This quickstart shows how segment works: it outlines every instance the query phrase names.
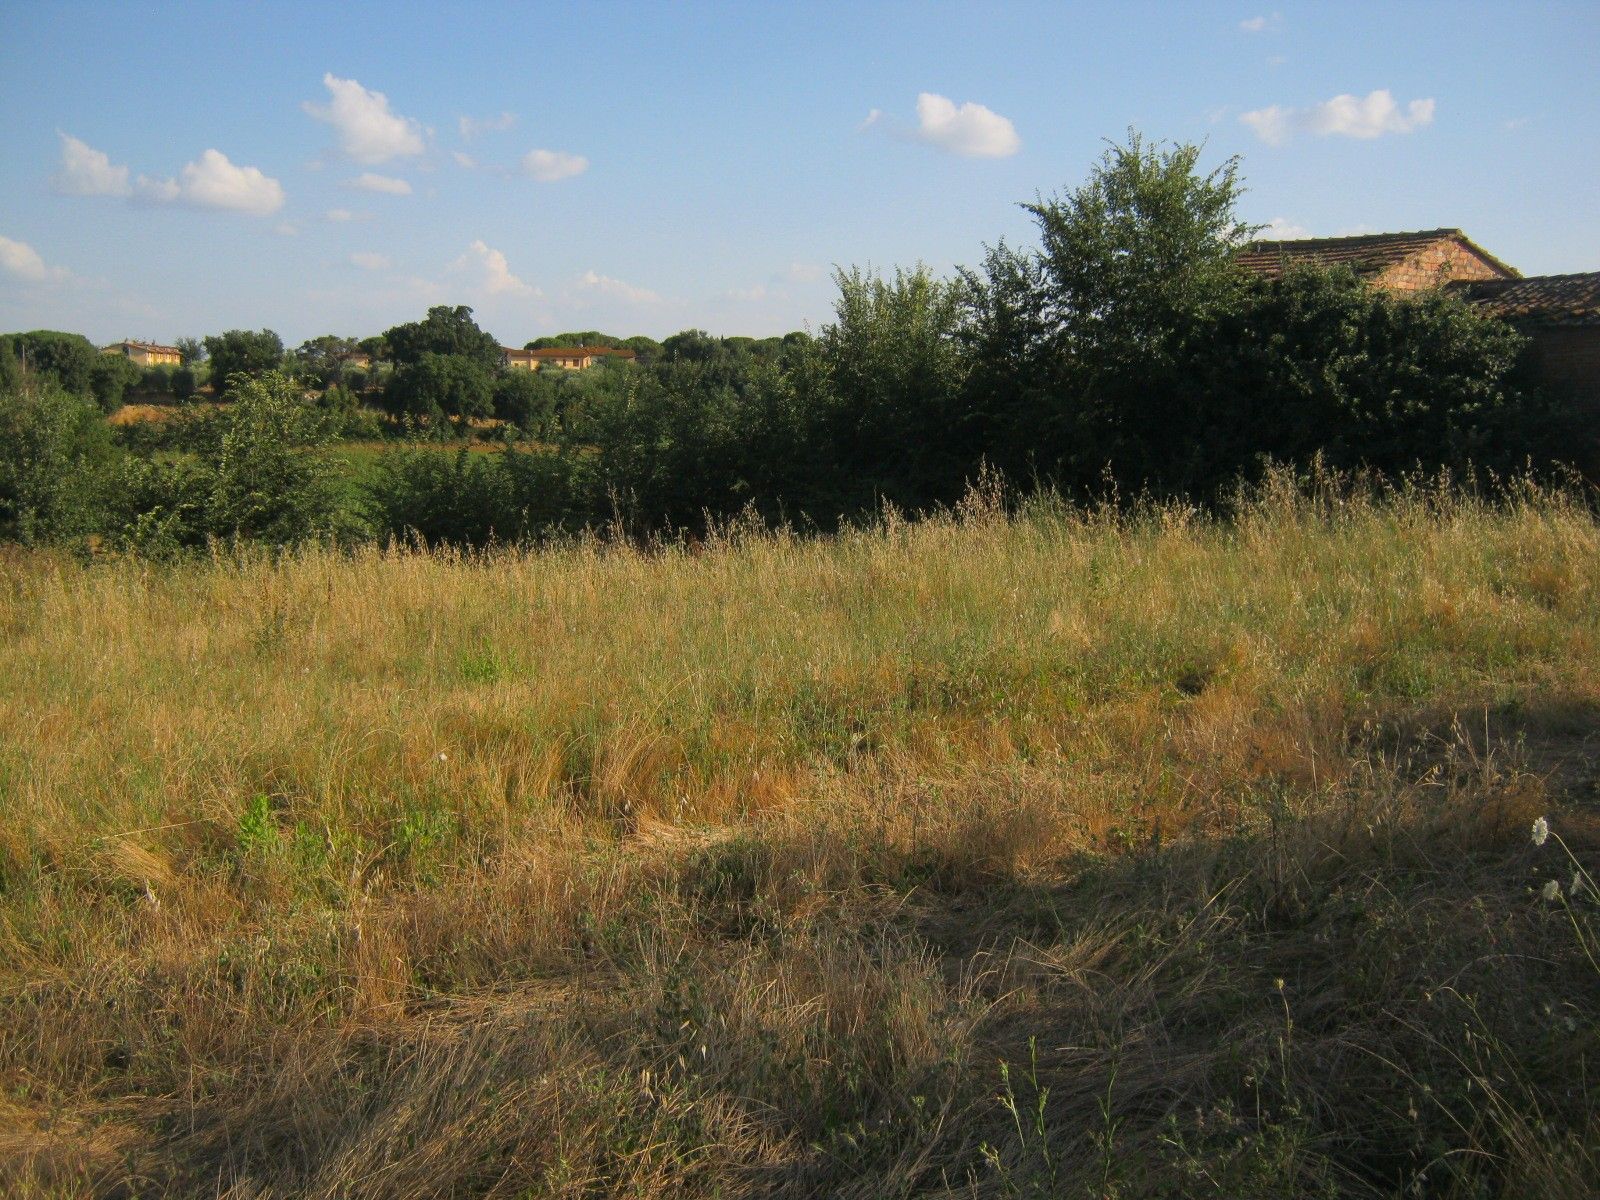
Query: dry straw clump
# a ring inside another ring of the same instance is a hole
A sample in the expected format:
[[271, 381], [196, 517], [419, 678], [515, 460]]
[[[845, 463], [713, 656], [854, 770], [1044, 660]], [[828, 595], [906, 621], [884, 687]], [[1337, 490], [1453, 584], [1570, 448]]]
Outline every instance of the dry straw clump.
[[27, 554], [6, 557], [0, 622], [0, 1189], [11, 1195], [437, 1196], [1590, 1195], [1600, 1188], [1600, 1126], [1590, 1080], [1600, 1005], [1592, 802], [1600, 750], [1600, 527], [1575, 499], [1530, 491], [1495, 506], [1441, 494], [1314, 497], [1275, 484], [1222, 520], [1175, 508], [1083, 512], [1042, 500], [1011, 514], [981, 496], [946, 518], [856, 530], [826, 540], [750, 532], [643, 551], [589, 539], [538, 552], [242, 554], [164, 566]]

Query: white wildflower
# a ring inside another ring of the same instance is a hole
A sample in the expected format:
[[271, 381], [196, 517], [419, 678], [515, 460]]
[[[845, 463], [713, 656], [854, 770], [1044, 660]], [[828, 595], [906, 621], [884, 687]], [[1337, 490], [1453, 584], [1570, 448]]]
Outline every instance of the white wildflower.
[[448, 753], [440, 751], [437, 757], [439, 762], [448, 762]]
[[1544, 886], [1541, 891], [1541, 895], [1544, 900], [1549, 902], [1553, 902], [1559, 899], [1561, 895], [1561, 886], [1557, 880], [1551, 879]]
[[1534, 821], [1532, 828], [1532, 841], [1535, 846], [1542, 846], [1548, 838], [1549, 830], [1548, 821], [1542, 816]]

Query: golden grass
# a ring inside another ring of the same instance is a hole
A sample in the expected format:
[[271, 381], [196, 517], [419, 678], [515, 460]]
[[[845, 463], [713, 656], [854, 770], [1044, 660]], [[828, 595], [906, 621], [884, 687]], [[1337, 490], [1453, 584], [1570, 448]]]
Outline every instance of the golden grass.
[[1438, 496], [1313, 502], [1279, 489], [1225, 523], [1166, 508], [1127, 518], [1041, 504], [1013, 519], [979, 502], [948, 518], [813, 539], [746, 533], [644, 552], [600, 543], [478, 557], [376, 550], [225, 557], [176, 565], [10, 554], [0, 572], [0, 1187], [18, 1195], [1226, 1195], [1587, 1194], [1600, 1182], [1600, 1128], [1587, 1088], [1600, 1002], [1591, 893], [1552, 906], [1527, 889], [1572, 865], [1526, 843], [1528, 822], [1548, 808], [1576, 858], [1594, 871], [1593, 787], [1600, 694], [1600, 527], [1572, 500], [1537, 494], [1497, 508]]

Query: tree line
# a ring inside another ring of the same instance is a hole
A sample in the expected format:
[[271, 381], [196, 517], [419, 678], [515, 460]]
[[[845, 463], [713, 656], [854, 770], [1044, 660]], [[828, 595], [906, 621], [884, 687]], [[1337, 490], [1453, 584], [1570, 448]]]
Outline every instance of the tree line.
[[[1242, 187], [1237, 159], [1202, 172], [1198, 146], [1153, 144], [1136, 135], [1109, 147], [1081, 186], [1025, 204], [1037, 228], [1035, 245], [989, 247], [978, 264], [943, 279], [921, 266], [884, 273], [838, 270], [834, 319], [818, 331], [759, 340], [685, 331], [659, 342], [582, 331], [528, 344], [628, 346], [638, 357], [577, 371], [502, 369], [499, 344], [464, 307], [441, 306], [372, 340], [312, 339], [287, 360], [275, 333], [237, 331], [204, 340], [211, 375], [236, 401], [190, 426], [181, 463], [110, 443], [72, 403], [106, 408], [94, 376], [113, 370], [53, 344], [29, 344], [31, 370], [55, 372], [52, 396], [18, 385], [14, 352], [0, 413], [4, 428], [36, 427], [0, 453], [0, 521], [16, 537], [100, 529], [133, 546], [186, 546], [215, 538], [410, 537], [461, 544], [517, 541], [604, 523], [644, 534], [695, 529], [736, 515], [824, 528], [893, 505], [909, 513], [954, 503], [980, 473], [998, 473], [1016, 487], [1214, 499], [1274, 463], [1398, 474], [1420, 470], [1512, 472], [1559, 461], [1571, 417], [1525, 381], [1522, 336], [1440, 290], [1406, 298], [1369, 289], [1349, 270], [1294, 269], [1270, 279], [1244, 273], [1235, 256], [1255, 231], [1237, 216]], [[340, 435], [369, 406], [412, 435], [486, 431], [518, 443], [500, 454], [389, 453], [357, 501], [340, 500], [311, 444]], [[270, 514], [229, 497], [252, 488], [306, 499]], [[48, 518], [60, 490], [80, 496], [73, 519]], [[356, 350], [374, 356], [376, 369], [352, 380], [347, 361]], [[45, 476], [98, 481], [36, 490]], [[265, 472], [264, 483], [223, 478], [239, 469]]]

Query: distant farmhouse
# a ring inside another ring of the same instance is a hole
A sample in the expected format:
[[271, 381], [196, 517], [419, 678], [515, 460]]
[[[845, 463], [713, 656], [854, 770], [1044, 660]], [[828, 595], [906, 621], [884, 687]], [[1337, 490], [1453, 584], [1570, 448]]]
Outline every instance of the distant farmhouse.
[[[1294, 265], [1347, 266], [1372, 286], [1403, 294], [1443, 286], [1485, 313], [1513, 324], [1530, 339], [1529, 361], [1536, 378], [1554, 393], [1567, 397], [1600, 420], [1600, 272], [1526, 277], [1472, 242], [1459, 229], [1445, 228], [1419, 232], [1254, 242], [1238, 253], [1239, 263], [1258, 275], [1275, 276]], [[1591, 451], [1600, 462], [1600, 449]]]
[[175, 347], [132, 341], [123, 341], [103, 348], [103, 353], [120, 355], [141, 366], [178, 365], [182, 362], [181, 352]]
[[537, 370], [541, 365], [548, 364], [571, 370], [582, 370], [607, 357], [633, 361], [637, 354], [630, 349], [595, 346], [578, 346], [574, 347], [551, 347], [534, 350], [501, 347], [501, 364], [507, 368]]

